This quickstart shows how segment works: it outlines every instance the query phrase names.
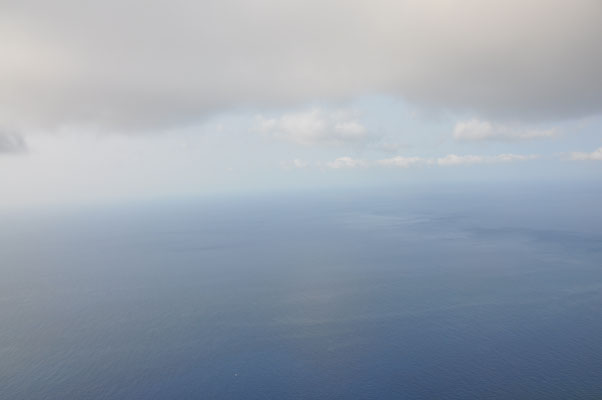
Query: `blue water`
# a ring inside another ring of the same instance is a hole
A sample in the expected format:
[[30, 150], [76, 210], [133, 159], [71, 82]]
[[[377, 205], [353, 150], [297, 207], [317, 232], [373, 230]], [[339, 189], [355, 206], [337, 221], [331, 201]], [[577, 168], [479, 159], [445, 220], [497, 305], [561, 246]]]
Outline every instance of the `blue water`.
[[0, 219], [0, 399], [547, 399], [601, 399], [602, 389], [602, 191], [585, 185], [565, 187], [446, 188], [438, 191], [394, 190], [178, 201], [39, 213], [5, 214]]

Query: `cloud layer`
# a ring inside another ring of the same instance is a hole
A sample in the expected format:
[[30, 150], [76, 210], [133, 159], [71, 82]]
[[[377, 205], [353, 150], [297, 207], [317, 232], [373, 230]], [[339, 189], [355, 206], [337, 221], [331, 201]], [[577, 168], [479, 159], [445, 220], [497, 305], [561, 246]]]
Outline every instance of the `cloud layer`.
[[268, 118], [260, 115], [256, 117], [256, 131], [268, 136], [302, 145], [341, 145], [358, 144], [368, 139], [368, 133], [365, 127], [353, 112], [344, 110], [329, 113], [316, 109], [307, 112], [289, 113], [276, 118]]
[[[409, 157], [397, 156], [389, 158], [374, 160], [359, 159], [348, 156], [339, 157], [332, 161], [324, 163], [312, 164], [317, 167], [326, 166], [327, 168], [338, 169], [365, 167], [383, 167], [406, 168], [421, 166], [430, 166], [449, 167], [465, 165], [507, 163], [519, 161], [537, 160], [540, 156], [535, 154], [524, 155], [518, 154], [506, 153], [492, 156], [474, 155], [462, 155], [450, 154], [440, 157]], [[290, 165], [296, 168], [306, 168], [313, 165], [306, 161], [295, 159]], [[597, 151], [602, 155], [602, 148]]]
[[602, 147], [601, 147], [590, 153], [578, 152], [572, 152], [570, 158], [573, 160], [591, 160], [602, 161]]
[[467, 121], [459, 122], [455, 125], [453, 135], [456, 140], [465, 141], [517, 141], [549, 138], [556, 135], [556, 130], [552, 129], [529, 129], [513, 127], [501, 124], [497, 124], [486, 121], [474, 119]]
[[602, 3], [598, 0], [464, 0], [451, 2], [447, 0], [364, 1], [354, 0], [259, 0], [251, 2], [239, 0], [112, 0], [89, 2], [74, 0], [21, 0], [0, 3], [0, 123], [23, 128], [50, 128], [65, 124], [88, 124], [116, 129], [153, 129], [191, 123], [206, 115], [242, 107], [277, 107], [317, 100], [336, 101], [374, 93], [396, 95], [428, 108], [470, 111], [487, 118], [521, 120], [552, 120], [600, 113], [602, 109], [602, 53], [599, 49], [602, 35]]

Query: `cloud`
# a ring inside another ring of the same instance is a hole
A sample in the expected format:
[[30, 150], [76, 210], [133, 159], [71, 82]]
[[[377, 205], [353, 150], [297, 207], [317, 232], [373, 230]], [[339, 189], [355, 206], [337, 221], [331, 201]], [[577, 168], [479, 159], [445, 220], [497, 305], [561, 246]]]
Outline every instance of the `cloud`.
[[453, 135], [456, 140], [465, 141], [515, 141], [548, 138], [555, 136], [557, 132], [553, 129], [524, 129], [483, 121], [476, 119], [457, 123], [454, 128]]
[[405, 168], [410, 167], [415, 165], [426, 164], [430, 163], [431, 160], [419, 157], [407, 157], [398, 156], [390, 158], [383, 159], [376, 161], [377, 164], [383, 166], [400, 167]]
[[23, 137], [19, 134], [15, 132], [5, 131], [0, 131], [0, 154], [7, 153], [21, 153], [27, 151], [27, 146], [25, 141]]
[[309, 163], [305, 161], [299, 159], [295, 159], [294, 161], [293, 159], [293, 166], [296, 168], [305, 168], [309, 166]]
[[573, 160], [593, 160], [602, 161], [602, 147], [601, 147], [590, 153], [579, 152], [575, 152], [571, 153], [570, 158]]
[[544, 121], [598, 114], [602, 111], [602, 53], [599, 49], [602, 32], [602, 3], [598, 0], [457, 0], [364, 1], [360, 0], [257, 0], [252, 2], [240, 0], [111, 0], [88, 2], [77, 0], [31, 0], [0, 3], [0, 122], [23, 128], [51, 128], [66, 124], [87, 124], [115, 129], [153, 129], [193, 123], [204, 116], [243, 107], [280, 107], [320, 100], [333, 102], [376, 93], [398, 96], [423, 107], [474, 112], [477, 116], [492, 119]]
[[299, 159], [294, 159], [291, 161], [286, 161], [281, 163], [281, 167], [285, 169], [291, 169], [293, 168], [298, 169], [302, 169], [307, 168], [311, 166], [311, 163], [307, 161]]
[[364, 160], [354, 159], [350, 157], [346, 156], [344, 157], [340, 157], [331, 162], [327, 162], [326, 165], [328, 168], [337, 169], [349, 168], [364, 167], [370, 164]]
[[469, 155], [460, 156], [453, 154], [451, 154], [446, 156], [438, 158], [436, 161], [438, 165], [445, 166], [461, 165], [472, 164], [476, 164], [484, 162], [485, 157], [481, 156]]
[[326, 163], [327, 167], [336, 169], [343, 168], [368, 167], [388, 167], [407, 168], [415, 166], [434, 166], [445, 167], [465, 165], [482, 164], [508, 163], [518, 161], [536, 160], [540, 156], [535, 154], [525, 155], [506, 153], [492, 156], [478, 155], [461, 155], [451, 154], [437, 158], [429, 157], [406, 157], [398, 156], [390, 158], [375, 160], [368, 160], [354, 159], [350, 157], [341, 157], [331, 162]]
[[353, 112], [340, 110], [330, 113], [316, 109], [306, 112], [292, 113], [283, 115], [277, 118], [268, 118], [261, 116], [256, 116], [256, 130], [261, 133], [275, 138], [303, 145], [337, 145], [356, 144], [367, 140], [368, 136], [367, 130], [357, 118]]
[[538, 155], [528, 155], [508, 154], [509, 153], [492, 156], [466, 155], [461, 156], [454, 154], [450, 154], [436, 159], [436, 163], [441, 166], [452, 166], [465, 165], [489, 163], [504, 163], [508, 162], [532, 160], [538, 158]]

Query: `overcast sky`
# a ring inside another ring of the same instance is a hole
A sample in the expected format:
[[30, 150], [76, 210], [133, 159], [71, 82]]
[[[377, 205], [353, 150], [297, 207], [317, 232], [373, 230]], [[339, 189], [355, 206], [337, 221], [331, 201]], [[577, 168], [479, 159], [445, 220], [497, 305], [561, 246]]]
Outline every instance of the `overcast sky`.
[[602, 171], [602, 0], [411, 0], [405, 1], [301, 0], [169, 0], [90, 0], [0, 0], [0, 206], [56, 204], [279, 189], [465, 180], [560, 179], [596, 180]]

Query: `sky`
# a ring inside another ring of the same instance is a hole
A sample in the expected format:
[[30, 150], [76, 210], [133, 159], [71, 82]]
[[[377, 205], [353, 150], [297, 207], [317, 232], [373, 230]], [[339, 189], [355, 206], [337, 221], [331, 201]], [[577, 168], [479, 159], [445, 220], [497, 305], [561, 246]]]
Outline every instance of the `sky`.
[[350, 187], [392, 186], [413, 183], [432, 185], [470, 181], [601, 181], [602, 157], [602, 0], [370, 0], [252, 0], [111, 0], [88, 2], [72, 0], [0, 0], [0, 208], [114, 202], [151, 198]]

